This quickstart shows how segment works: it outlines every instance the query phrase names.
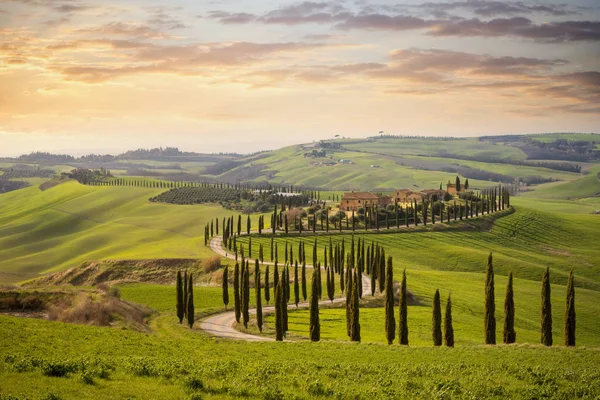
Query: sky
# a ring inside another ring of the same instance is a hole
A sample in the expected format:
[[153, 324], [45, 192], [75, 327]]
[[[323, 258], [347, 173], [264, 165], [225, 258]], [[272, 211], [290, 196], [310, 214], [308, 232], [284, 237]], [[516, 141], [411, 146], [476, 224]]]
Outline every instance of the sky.
[[417, 2], [413, 1], [361, 0], [316, 2], [236, 0], [104, 1], [82, 0], [0, 0], [0, 156], [10, 156], [37, 151], [65, 152], [78, 155], [90, 153], [113, 153], [136, 148], [175, 146], [187, 151], [244, 153], [335, 137], [368, 137], [382, 131], [388, 134], [428, 136], [471, 136], [519, 133], [600, 131], [600, 2], [593, 0], [559, 2], [470, 0]]

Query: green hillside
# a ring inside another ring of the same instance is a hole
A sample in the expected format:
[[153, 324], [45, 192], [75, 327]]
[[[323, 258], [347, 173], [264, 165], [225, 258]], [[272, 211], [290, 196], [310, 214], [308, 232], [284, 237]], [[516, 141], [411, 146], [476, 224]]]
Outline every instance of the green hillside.
[[71, 180], [46, 191], [33, 187], [0, 195], [0, 282], [20, 281], [44, 273], [66, 269], [90, 260], [105, 259], [142, 259], [176, 257], [191, 258], [202, 258], [213, 253], [203, 245], [204, 224], [212, 218], [231, 216], [232, 212], [215, 205], [182, 206], [148, 202], [148, 198], [155, 196], [165, 190], [131, 187], [109, 187], [85, 186]]

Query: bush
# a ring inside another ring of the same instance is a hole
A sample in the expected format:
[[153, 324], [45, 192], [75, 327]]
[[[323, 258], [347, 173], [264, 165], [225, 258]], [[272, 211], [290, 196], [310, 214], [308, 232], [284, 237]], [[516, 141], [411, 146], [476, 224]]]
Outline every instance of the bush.
[[216, 255], [210, 257], [203, 260], [202, 263], [202, 269], [204, 273], [214, 272], [215, 271], [221, 267], [221, 260], [220, 256]]
[[95, 383], [93, 378], [93, 374], [89, 371], [82, 371], [79, 378], [83, 383], [88, 385], [92, 385]]
[[184, 387], [189, 390], [192, 391], [197, 391], [202, 390], [204, 389], [204, 385], [201, 379], [196, 377], [188, 377], [184, 382]]

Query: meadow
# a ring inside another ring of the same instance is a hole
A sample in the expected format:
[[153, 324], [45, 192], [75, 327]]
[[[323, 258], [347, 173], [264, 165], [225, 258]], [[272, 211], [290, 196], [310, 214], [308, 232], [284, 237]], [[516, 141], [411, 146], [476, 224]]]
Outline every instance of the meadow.
[[[525, 160], [525, 154], [516, 147], [477, 140], [383, 139], [362, 141], [340, 140], [344, 148], [331, 151], [333, 159], [351, 159], [354, 163], [331, 166], [307, 166], [312, 162], [332, 159], [303, 157], [310, 148], [292, 146], [240, 160], [242, 164], [210, 179], [218, 179], [252, 171], [245, 180], [324, 187], [321, 199], [343, 194], [343, 189], [435, 188], [456, 177], [455, 173], [414, 168], [409, 163], [430, 163], [437, 166], [457, 165], [515, 176], [537, 176], [562, 180], [543, 184], [510, 199], [515, 211], [494, 220], [475, 219], [442, 226], [377, 233], [356, 232], [354, 238], [381, 244], [394, 261], [394, 279], [399, 282], [403, 270], [407, 270], [408, 288], [420, 304], [408, 306], [409, 346], [386, 345], [381, 293], [364, 295], [360, 308], [362, 343], [351, 343], [346, 335], [345, 309], [339, 304], [320, 308], [322, 342], [309, 343], [308, 310], [293, 307], [293, 289], [289, 309], [290, 342], [240, 342], [212, 337], [199, 328], [201, 319], [223, 311], [220, 271], [197, 276], [194, 297], [196, 321], [193, 329], [179, 324], [175, 311], [175, 285], [162, 282], [110, 282], [118, 289], [122, 300], [147, 306], [155, 311], [148, 317], [146, 331], [112, 327], [87, 326], [0, 314], [0, 399], [91, 399], [150, 398], [173, 399], [375, 399], [398, 398], [435, 399], [600, 398], [600, 326], [597, 319], [600, 300], [600, 248], [598, 242], [600, 215], [590, 215], [600, 208], [598, 164], [585, 164], [585, 175], [523, 165], [486, 163], [441, 157], [442, 152], [518, 162]], [[202, 242], [206, 223], [238, 214], [213, 204], [175, 205], [147, 201], [168, 189], [135, 187], [85, 186], [71, 180], [41, 192], [38, 178], [32, 178], [31, 187], [0, 195], [0, 283], [10, 286], [46, 274], [62, 271], [92, 260], [128, 260], [168, 258], [204, 259], [215, 254]], [[490, 251], [494, 261], [497, 338], [501, 341], [504, 293], [509, 271], [514, 273], [517, 345], [484, 346], [483, 313], [485, 265]], [[431, 336], [432, 296], [439, 288], [444, 309], [448, 295], [452, 296], [456, 348], [433, 348]], [[539, 346], [541, 275], [548, 266], [551, 278], [554, 347]], [[577, 347], [568, 349], [562, 345], [566, 284], [571, 267], [576, 275]], [[312, 260], [313, 235], [277, 235], [280, 260], [286, 240], [297, 251], [299, 240], [305, 240], [307, 259]], [[350, 233], [317, 235], [320, 261], [324, 246], [344, 239], [348, 250]], [[265, 261], [269, 259], [271, 237], [252, 234], [254, 257], [260, 243], [264, 246]], [[177, 161], [184, 172], [203, 173], [204, 167], [215, 163]], [[91, 290], [87, 286], [50, 286], [26, 290]], [[531, 140], [549, 141], [576, 137], [561, 134], [533, 136]], [[266, 315], [263, 336], [273, 337], [273, 315]], [[125, 160], [121, 162], [167, 166], [173, 161]], [[488, 187], [496, 183], [469, 178], [472, 187]], [[252, 317], [247, 332], [259, 334]], [[255, 305], [255, 292], [250, 290], [250, 306]], [[248, 236], [237, 238], [247, 248]], [[337, 274], [336, 295], [342, 297]], [[234, 306], [231, 284], [229, 311]], [[67, 171], [72, 166], [62, 165], [55, 168]], [[580, 140], [595, 140], [594, 134]], [[230, 267], [235, 261], [222, 259]]]

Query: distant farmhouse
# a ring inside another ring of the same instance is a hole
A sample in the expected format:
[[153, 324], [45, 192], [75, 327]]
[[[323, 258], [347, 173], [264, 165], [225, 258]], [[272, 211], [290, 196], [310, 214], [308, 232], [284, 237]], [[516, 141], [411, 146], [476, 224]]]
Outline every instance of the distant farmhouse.
[[[445, 192], [453, 196], [457, 194], [456, 185], [448, 182], [446, 191], [442, 189], [430, 189], [419, 191], [415, 191], [408, 189], [399, 189], [394, 192], [392, 196], [386, 196], [380, 193], [360, 192], [348, 192], [343, 194], [340, 206], [340, 211], [355, 211], [366, 206], [372, 206], [387, 207], [388, 205], [396, 203], [401, 204], [409, 204], [415, 201], [419, 202], [425, 199], [430, 200], [434, 199], [438, 200], [443, 198]], [[462, 184], [460, 192], [464, 192], [465, 188]]]
[[345, 193], [343, 194], [340, 206], [340, 210], [345, 211], [358, 211], [359, 208], [363, 208], [366, 206], [386, 206], [392, 203], [392, 199], [388, 196], [386, 196], [380, 193], [376, 194], [368, 192], [356, 192], [352, 191], [354, 192]]

